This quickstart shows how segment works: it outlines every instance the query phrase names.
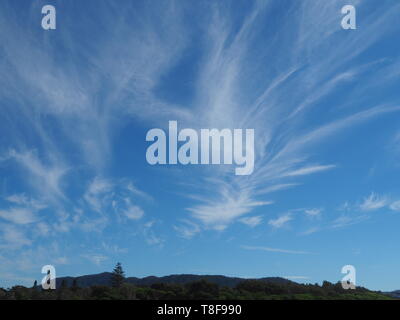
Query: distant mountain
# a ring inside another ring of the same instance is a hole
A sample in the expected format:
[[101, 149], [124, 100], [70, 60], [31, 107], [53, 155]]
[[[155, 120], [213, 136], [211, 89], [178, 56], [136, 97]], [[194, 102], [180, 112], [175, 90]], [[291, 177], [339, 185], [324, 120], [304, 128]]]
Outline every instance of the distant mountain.
[[400, 299], [400, 290], [395, 290], [397, 291], [387, 292], [382, 293], [389, 296], [391, 296], [389, 297]]
[[94, 285], [103, 285], [107, 286], [111, 284], [111, 273], [109, 272], [105, 272], [97, 274], [80, 276], [76, 277], [60, 277], [56, 279], [56, 285], [58, 289], [60, 287], [62, 282], [65, 281], [66, 286], [70, 287], [71, 286], [72, 286], [74, 280], [76, 280], [79, 287], [88, 287]]
[[[230, 277], [219, 275], [205, 275], [183, 274], [173, 275], [160, 277], [150, 276], [143, 278], [130, 277], [126, 278], [126, 282], [140, 286], [150, 286], [156, 283], [166, 283], [170, 284], [174, 283], [179, 284], [183, 284], [204, 279], [209, 282], [217, 284], [220, 286], [234, 287], [241, 282], [248, 279], [236, 277]], [[111, 285], [111, 278], [112, 274], [110, 272], [98, 273], [100, 274], [87, 275], [76, 277], [63, 277], [57, 278], [56, 283], [57, 287], [60, 287], [62, 282], [65, 281], [66, 286], [71, 287], [75, 278], [79, 287], [87, 287], [95, 285], [103, 285], [107, 286]], [[274, 283], [290, 283], [293, 281], [278, 277], [267, 277], [258, 279], [256, 280]]]
[[[127, 282], [139, 285], [149, 286], [155, 283], [172, 283], [183, 284], [204, 279], [209, 282], [217, 284], [221, 286], [234, 287], [239, 283], [247, 279], [235, 277], [230, 277], [219, 275], [203, 275], [183, 274], [178, 275], [172, 275], [161, 277], [157, 277], [153, 276], [142, 278], [128, 278]], [[269, 277], [265, 278], [257, 279], [262, 281], [274, 283], [287, 283], [292, 281], [283, 278], [275, 277]]]

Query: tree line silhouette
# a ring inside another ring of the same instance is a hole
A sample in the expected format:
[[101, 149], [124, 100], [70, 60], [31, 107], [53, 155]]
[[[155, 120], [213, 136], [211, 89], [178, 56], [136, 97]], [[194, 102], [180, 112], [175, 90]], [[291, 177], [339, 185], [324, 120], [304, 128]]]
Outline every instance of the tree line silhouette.
[[69, 287], [64, 279], [56, 290], [43, 290], [36, 280], [33, 287], [15, 286], [8, 289], [0, 289], [0, 300], [294, 300], [341, 300], [392, 299], [380, 292], [371, 291], [365, 288], [358, 287], [354, 290], [344, 290], [340, 282], [335, 284], [325, 281], [321, 284], [300, 284], [293, 282], [276, 283], [257, 280], [245, 280], [239, 283], [233, 288], [216, 284], [203, 279], [183, 284], [171, 283], [155, 283], [149, 286], [129, 284], [125, 282], [125, 273], [122, 267], [121, 263], [117, 263], [112, 273], [110, 285], [94, 285], [87, 287], [80, 287], [76, 278]]

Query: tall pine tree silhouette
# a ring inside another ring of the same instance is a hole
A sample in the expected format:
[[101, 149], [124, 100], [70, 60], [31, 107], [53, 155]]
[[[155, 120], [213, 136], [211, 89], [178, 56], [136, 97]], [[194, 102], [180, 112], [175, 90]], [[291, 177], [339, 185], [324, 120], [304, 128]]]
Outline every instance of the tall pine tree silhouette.
[[115, 267], [112, 273], [111, 280], [111, 282], [112, 286], [117, 288], [121, 287], [125, 280], [125, 273], [122, 268], [122, 266], [120, 262], [118, 262]]

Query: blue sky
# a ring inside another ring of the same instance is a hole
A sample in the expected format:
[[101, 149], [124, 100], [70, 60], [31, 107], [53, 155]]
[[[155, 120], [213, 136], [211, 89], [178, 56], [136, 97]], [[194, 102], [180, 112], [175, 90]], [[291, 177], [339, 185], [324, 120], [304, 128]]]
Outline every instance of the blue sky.
[[[248, 277], [283, 276], [302, 282], [341, 281], [341, 266], [352, 264], [357, 269], [357, 284], [373, 289], [388, 290], [400, 289], [399, 275], [400, 265], [398, 230], [400, 223], [400, 147], [399, 44], [398, 1], [319, 1], [315, 0], [243, 1], [102, 1], [87, 0], [51, 1], [57, 11], [57, 29], [46, 31], [41, 28], [41, 8], [50, 1], [2, 1], [0, 8], [0, 286], [29, 285], [42, 278], [41, 266], [54, 264], [58, 276], [74, 276], [111, 270], [120, 260], [129, 276], [167, 275], [180, 273], [215, 274]], [[146, 161], [146, 133], [153, 128], [167, 128], [169, 120], [177, 120], [179, 128], [253, 128], [255, 132], [255, 169], [250, 176], [235, 176], [233, 166], [191, 166], [175, 165], [151, 166]], [[357, 30], [343, 30], [341, 8], [348, 3], [357, 8]]]

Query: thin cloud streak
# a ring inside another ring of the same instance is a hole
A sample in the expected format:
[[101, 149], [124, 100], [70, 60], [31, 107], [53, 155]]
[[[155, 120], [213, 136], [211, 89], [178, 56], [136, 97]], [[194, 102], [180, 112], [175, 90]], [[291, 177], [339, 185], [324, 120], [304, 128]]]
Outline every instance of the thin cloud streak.
[[256, 246], [247, 246], [243, 245], [245, 246], [241, 246], [242, 249], [249, 250], [263, 251], [280, 253], [295, 254], [304, 255], [313, 254], [313, 253], [305, 251], [288, 250], [284, 249], [272, 248], [268, 247]]

